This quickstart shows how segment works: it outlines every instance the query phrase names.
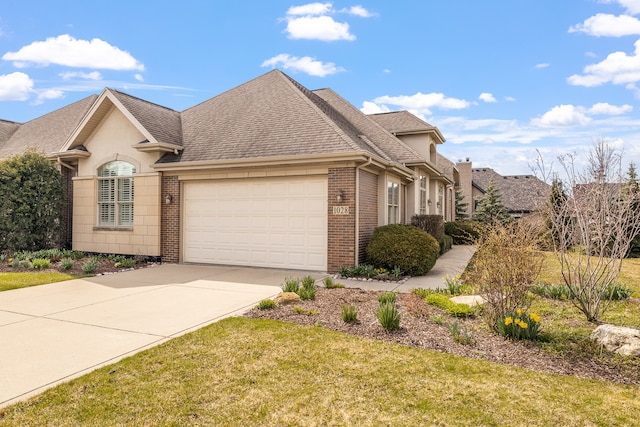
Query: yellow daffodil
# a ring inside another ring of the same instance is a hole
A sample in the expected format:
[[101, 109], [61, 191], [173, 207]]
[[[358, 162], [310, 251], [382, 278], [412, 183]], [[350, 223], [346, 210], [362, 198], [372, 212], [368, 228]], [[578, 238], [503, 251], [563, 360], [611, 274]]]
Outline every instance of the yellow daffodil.
[[533, 313], [530, 314], [530, 319], [536, 323], [538, 323], [540, 322], [540, 318], [537, 314]]
[[513, 321], [512, 317], [506, 317], [504, 321], [505, 325], [506, 326], [507, 326], [513, 323]]
[[516, 313], [518, 316], [522, 315], [523, 312], [522, 309], [518, 309], [517, 308]]

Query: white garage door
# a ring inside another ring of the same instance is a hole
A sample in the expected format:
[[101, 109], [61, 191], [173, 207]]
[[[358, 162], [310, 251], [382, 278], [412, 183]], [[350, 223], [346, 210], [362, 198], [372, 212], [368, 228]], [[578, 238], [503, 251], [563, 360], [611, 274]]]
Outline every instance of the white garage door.
[[271, 178], [186, 182], [184, 186], [183, 260], [187, 262], [208, 263], [324, 271], [327, 267], [327, 177], [322, 177]]

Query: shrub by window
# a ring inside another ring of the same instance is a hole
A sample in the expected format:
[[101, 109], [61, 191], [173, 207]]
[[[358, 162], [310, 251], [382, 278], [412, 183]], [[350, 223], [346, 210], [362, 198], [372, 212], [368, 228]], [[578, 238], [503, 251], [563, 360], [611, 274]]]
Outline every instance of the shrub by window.
[[366, 250], [368, 261], [374, 265], [392, 270], [397, 267], [408, 275], [417, 276], [424, 275], [434, 266], [440, 251], [440, 247], [437, 241], [427, 233], [412, 225], [392, 224], [376, 228]]
[[445, 231], [444, 220], [441, 215], [414, 215], [411, 219], [411, 224], [430, 234], [432, 236], [441, 244], [443, 243], [444, 239]]
[[133, 227], [134, 191], [134, 185], [133, 174], [135, 174], [135, 167], [127, 162], [121, 161], [112, 161], [101, 166], [98, 170], [98, 224], [102, 226], [123, 227]]
[[480, 237], [480, 224], [474, 221], [468, 220], [462, 220], [458, 221], [454, 221], [445, 223], [445, 233], [453, 238], [453, 244], [458, 245], [463, 245], [474, 244], [476, 240]]

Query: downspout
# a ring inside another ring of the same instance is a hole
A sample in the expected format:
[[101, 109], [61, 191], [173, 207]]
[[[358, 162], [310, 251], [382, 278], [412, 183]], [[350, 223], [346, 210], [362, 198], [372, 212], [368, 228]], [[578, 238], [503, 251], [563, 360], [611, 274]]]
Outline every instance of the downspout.
[[360, 204], [359, 200], [360, 196], [360, 192], [359, 181], [360, 170], [368, 166], [372, 163], [372, 158], [373, 157], [369, 156], [367, 162], [364, 163], [356, 168], [355, 187], [355, 241], [356, 243], [355, 248], [354, 261], [354, 265], [359, 265], [359, 249], [360, 245], [359, 234], [359, 212]]

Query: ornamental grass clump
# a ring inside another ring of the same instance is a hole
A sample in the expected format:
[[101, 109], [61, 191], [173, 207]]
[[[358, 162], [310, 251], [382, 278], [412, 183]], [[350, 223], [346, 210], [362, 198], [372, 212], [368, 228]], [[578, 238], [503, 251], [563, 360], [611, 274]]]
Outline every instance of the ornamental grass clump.
[[323, 282], [326, 289], [333, 289], [344, 288], [344, 285], [343, 285], [339, 283], [335, 282], [333, 278], [329, 276], [324, 279]]
[[499, 334], [505, 337], [521, 340], [535, 340], [537, 337], [541, 327], [540, 321], [541, 321], [540, 317], [536, 314], [532, 312], [528, 313], [521, 309], [518, 309], [514, 312], [507, 313], [496, 322], [495, 329]]
[[345, 323], [353, 323], [357, 322], [357, 308], [353, 305], [342, 305], [342, 318]]
[[399, 329], [400, 321], [400, 314], [395, 303], [391, 301], [381, 302], [375, 314], [381, 325], [387, 332], [393, 331]]
[[315, 284], [315, 280], [312, 276], [307, 276], [302, 279], [302, 285], [297, 292], [302, 300], [311, 300], [315, 299], [317, 288]]
[[300, 286], [300, 282], [299, 278], [286, 278], [284, 283], [281, 287], [284, 293], [285, 292], [289, 292], [298, 293], [299, 288]]

